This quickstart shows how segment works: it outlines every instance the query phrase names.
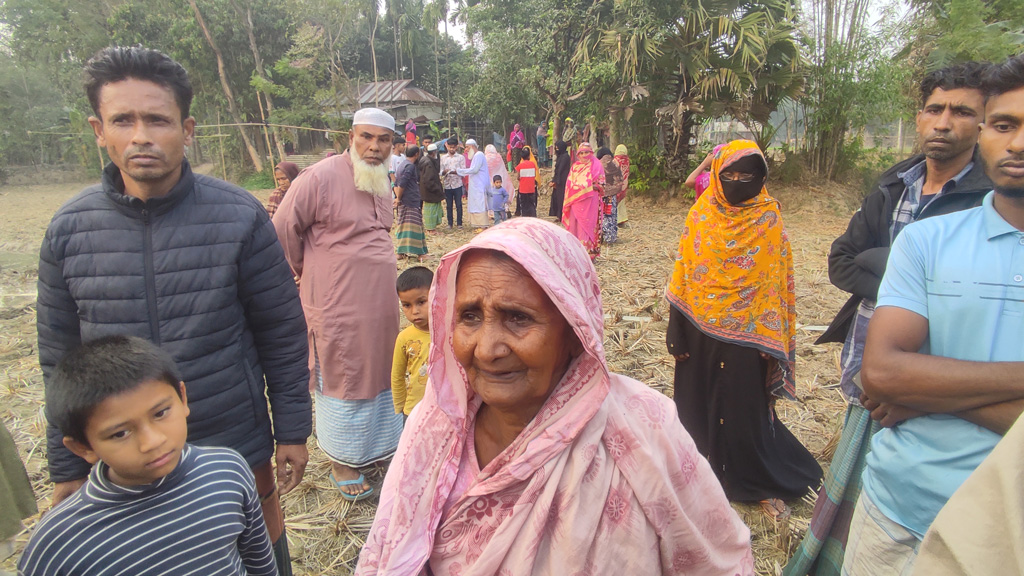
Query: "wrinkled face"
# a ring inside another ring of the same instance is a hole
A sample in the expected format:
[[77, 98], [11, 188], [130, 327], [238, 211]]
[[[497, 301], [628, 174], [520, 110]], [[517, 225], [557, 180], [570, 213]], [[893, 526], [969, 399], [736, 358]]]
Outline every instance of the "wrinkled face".
[[1014, 198], [1024, 198], [1024, 87], [998, 95], [990, 97], [985, 108], [985, 121], [982, 127], [979, 141], [981, 154], [985, 164], [987, 174], [994, 184], [995, 190], [1002, 195]]
[[275, 177], [275, 181], [278, 188], [283, 191], [287, 191], [290, 187], [291, 181], [285, 173], [279, 169], [275, 169], [274, 173]]
[[429, 287], [420, 287], [398, 293], [399, 298], [402, 310], [406, 318], [409, 322], [420, 330], [427, 331], [429, 327], [429, 306], [428, 302], [429, 292]]
[[90, 116], [89, 120], [100, 146], [105, 147], [111, 160], [120, 170], [125, 180], [152, 186], [163, 181], [176, 181], [179, 176], [187, 145], [191, 145], [195, 121], [192, 117], [184, 119], [171, 89], [148, 81], [130, 78], [104, 85], [99, 92], [99, 118]]
[[89, 445], [85, 446], [65, 437], [65, 442], [71, 450], [92, 464], [101, 460], [110, 467], [110, 480], [120, 485], [129, 486], [153, 483], [170, 473], [178, 464], [187, 436], [186, 418], [189, 412], [183, 384], [179, 384], [181, 399], [172, 387], [163, 381], [146, 381], [129, 391], [108, 398], [98, 405], [89, 419], [85, 432]]
[[949, 90], [935, 88], [916, 117], [916, 125], [920, 143], [926, 156], [932, 160], [946, 161], [968, 154], [973, 154], [973, 149], [978, 140], [979, 132], [978, 124], [982, 121], [985, 99], [980, 90], [964, 88]]
[[374, 166], [382, 164], [391, 153], [394, 134], [391, 130], [376, 126], [361, 124], [353, 126], [349, 135], [351, 153], [357, 156], [367, 164]]
[[482, 399], [483, 403], [499, 412], [518, 416], [525, 423], [533, 418], [564, 375], [572, 358], [580, 353], [582, 346], [566, 320], [543, 290], [519, 264], [499, 257], [488, 251], [470, 251], [463, 256], [456, 281], [455, 322], [453, 337], [455, 356], [466, 371], [470, 386]]

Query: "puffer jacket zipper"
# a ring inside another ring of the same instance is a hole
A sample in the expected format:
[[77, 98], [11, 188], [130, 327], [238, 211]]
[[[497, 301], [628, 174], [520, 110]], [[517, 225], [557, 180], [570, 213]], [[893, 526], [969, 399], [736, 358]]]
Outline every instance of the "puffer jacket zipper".
[[149, 209], [143, 208], [141, 212], [144, 224], [144, 259], [146, 295], [152, 340], [158, 346], [162, 344], [160, 333], [155, 277], [155, 269], [153, 259], [153, 249], [152, 226]]

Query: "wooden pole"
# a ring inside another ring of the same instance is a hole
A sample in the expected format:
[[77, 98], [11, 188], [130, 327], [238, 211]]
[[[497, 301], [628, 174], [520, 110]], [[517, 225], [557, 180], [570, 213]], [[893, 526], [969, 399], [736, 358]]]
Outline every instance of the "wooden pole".
[[263, 131], [267, 148], [268, 156], [269, 157], [271, 166], [275, 166], [273, 151], [272, 151], [270, 139], [263, 107], [263, 100], [261, 97], [260, 91], [256, 91], [258, 101], [258, 105], [261, 115], [261, 119], [263, 123]]
[[226, 162], [224, 153], [223, 138], [221, 133], [220, 120], [220, 113], [218, 109], [218, 130], [217, 134], [218, 136], [220, 156], [221, 159], [222, 177], [223, 180], [227, 181], [226, 170]]

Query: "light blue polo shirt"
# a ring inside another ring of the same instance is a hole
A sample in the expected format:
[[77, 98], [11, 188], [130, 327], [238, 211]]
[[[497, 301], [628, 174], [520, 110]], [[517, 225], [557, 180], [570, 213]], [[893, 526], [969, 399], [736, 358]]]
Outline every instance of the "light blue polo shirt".
[[[893, 244], [876, 307], [893, 306], [912, 311], [928, 319], [929, 334], [921, 353], [971, 361], [1024, 361], [1024, 234], [1005, 221], [993, 208], [993, 192], [988, 193], [981, 207], [918, 221], [907, 226]], [[884, 428], [873, 437], [863, 477], [864, 490], [886, 516], [922, 538], [940, 509], [1001, 439], [1000, 435], [951, 415], [931, 415], [912, 419], [892, 428]]]

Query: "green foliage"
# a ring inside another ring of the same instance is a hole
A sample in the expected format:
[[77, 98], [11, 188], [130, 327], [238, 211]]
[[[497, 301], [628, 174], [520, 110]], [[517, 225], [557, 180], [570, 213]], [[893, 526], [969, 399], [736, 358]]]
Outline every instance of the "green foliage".
[[272, 172], [264, 171], [263, 172], [251, 173], [243, 177], [240, 186], [247, 190], [264, 190], [276, 188], [276, 183]]
[[630, 159], [631, 165], [629, 186], [631, 191], [642, 196], [651, 196], [673, 187], [673, 180], [668, 173], [665, 160], [665, 153], [657, 148], [642, 148], [630, 147]]

